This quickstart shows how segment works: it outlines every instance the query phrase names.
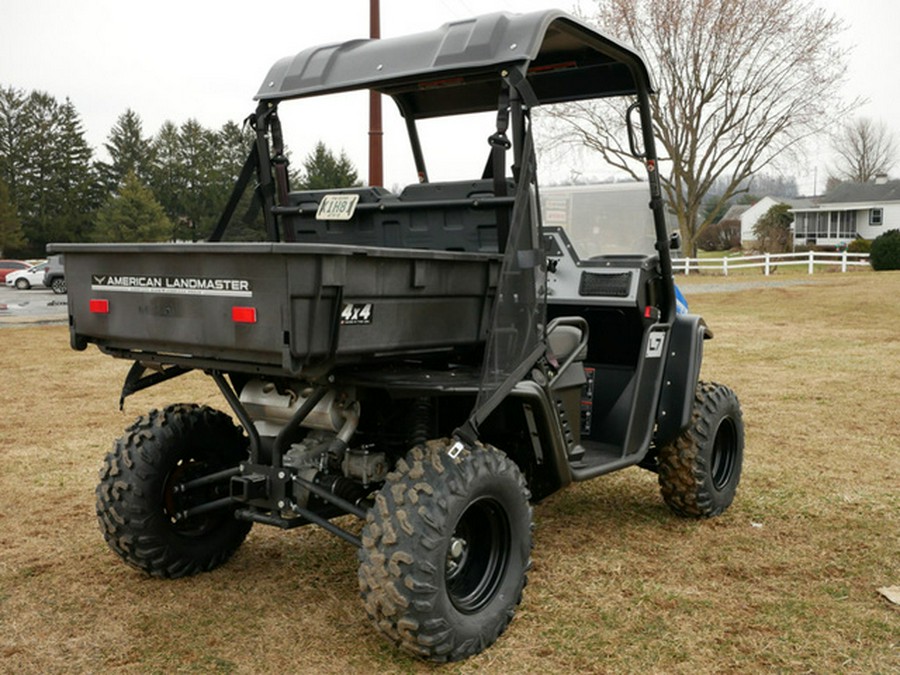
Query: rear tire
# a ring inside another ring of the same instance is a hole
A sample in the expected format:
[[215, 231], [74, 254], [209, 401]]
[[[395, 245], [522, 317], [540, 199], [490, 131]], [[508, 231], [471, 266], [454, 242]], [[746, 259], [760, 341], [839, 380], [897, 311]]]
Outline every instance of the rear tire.
[[739, 400], [732, 390], [720, 384], [699, 382], [696, 390], [690, 427], [672, 443], [660, 449], [658, 455], [658, 478], [663, 498], [674, 513], [682, 517], [703, 518], [719, 515], [732, 503], [740, 478], [742, 467], [744, 443], [744, 428]]
[[59, 294], [65, 294], [67, 291], [67, 283], [65, 279], [66, 278], [58, 277], [52, 280], [51, 284], [51, 288], [54, 293]]
[[207, 407], [180, 404], [153, 411], [137, 420], [116, 443], [113, 452], [107, 455], [96, 491], [96, 510], [101, 530], [110, 548], [129, 564], [157, 577], [176, 578], [211, 570], [227, 561], [242, 543], [251, 527], [251, 523], [234, 520], [232, 506], [186, 519], [176, 519], [176, 514], [187, 508], [228, 495], [228, 480], [179, 494], [173, 489], [178, 483], [236, 466], [247, 457], [247, 439], [227, 415]]
[[457, 661], [481, 652], [497, 640], [508, 625], [521, 598], [531, 560], [532, 528], [531, 498], [519, 469], [506, 455], [491, 447], [479, 446], [451, 458], [449, 441], [443, 440], [416, 447], [396, 467], [377, 496], [362, 533], [359, 576], [361, 592], [367, 612], [386, 637], [418, 657], [434, 661]]

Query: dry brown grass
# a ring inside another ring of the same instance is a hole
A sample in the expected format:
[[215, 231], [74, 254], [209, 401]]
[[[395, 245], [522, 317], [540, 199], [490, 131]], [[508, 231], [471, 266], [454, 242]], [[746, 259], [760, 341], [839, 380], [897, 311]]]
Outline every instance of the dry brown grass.
[[[877, 595], [876, 587], [900, 584], [900, 273], [861, 273], [807, 278], [809, 285], [717, 294], [690, 294], [698, 280], [684, 284], [694, 310], [703, 314], [717, 335], [707, 346], [704, 377], [730, 384], [741, 397], [747, 426], [746, 472], [734, 506], [722, 517], [701, 523], [677, 519], [664, 508], [652, 474], [635, 469], [567, 489], [536, 508], [535, 564], [521, 609], [506, 635], [486, 653], [442, 672], [756, 672], [760, 671], [889, 673], [900, 671], [900, 609]], [[176, 401], [198, 401], [225, 408], [209, 382], [193, 374], [132, 397], [124, 414], [117, 412], [118, 391], [128, 365], [90, 351], [70, 352], [64, 326], [0, 329], [0, 459], [0, 672], [416, 672], [433, 670], [395, 651], [369, 626], [356, 593], [356, 556], [346, 544], [314, 528], [285, 533], [258, 525], [232, 561], [214, 573], [172, 582], [153, 580], [122, 564], [105, 546], [94, 521], [93, 490], [102, 457], [121, 430], [142, 411]]]

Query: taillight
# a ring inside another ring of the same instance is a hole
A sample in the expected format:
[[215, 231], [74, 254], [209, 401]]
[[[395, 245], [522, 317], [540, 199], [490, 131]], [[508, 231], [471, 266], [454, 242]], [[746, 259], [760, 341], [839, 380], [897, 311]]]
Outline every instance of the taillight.
[[252, 307], [242, 307], [236, 306], [232, 308], [232, 320], [236, 323], [248, 323], [252, 324], [257, 322], [257, 315], [256, 308]]
[[106, 299], [91, 299], [89, 302], [89, 312], [97, 314], [109, 314], [109, 301]]

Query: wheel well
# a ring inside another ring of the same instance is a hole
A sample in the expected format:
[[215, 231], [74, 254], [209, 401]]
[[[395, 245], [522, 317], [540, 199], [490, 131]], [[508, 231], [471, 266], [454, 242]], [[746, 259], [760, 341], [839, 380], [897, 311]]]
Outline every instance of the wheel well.
[[562, 488], [571, 480], [560, 464], [558, 451], [552, 440], [558, 436], [550, 427], [551, 421], [539, 406], [528, 397], [512, 395], [508, 397], [485, 421], [479, 429], [480, 439], [503, 451], [516, 463], [525, 478], [534, 502], [538, 502]]

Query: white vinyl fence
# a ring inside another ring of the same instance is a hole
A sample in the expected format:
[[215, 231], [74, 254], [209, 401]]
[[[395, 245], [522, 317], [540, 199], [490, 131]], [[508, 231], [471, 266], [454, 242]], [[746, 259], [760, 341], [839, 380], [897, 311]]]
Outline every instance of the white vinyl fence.
[[841, 272], [847, 272], [850, 267], [869, 267], [869, 253], [827, 252], [810, 251], [801, 253], [767, 254], [719, 259], [675, 258], [672, 262], [674, 272], [688, 275], [693, 272], [719, 273], [728, 276], [730, 271], [743, 269], [760, 268], [767, 277], [776, 267], [799, 266], [806, 266], [809, 274], [813, 274], [817, 266], [839, 266]]

